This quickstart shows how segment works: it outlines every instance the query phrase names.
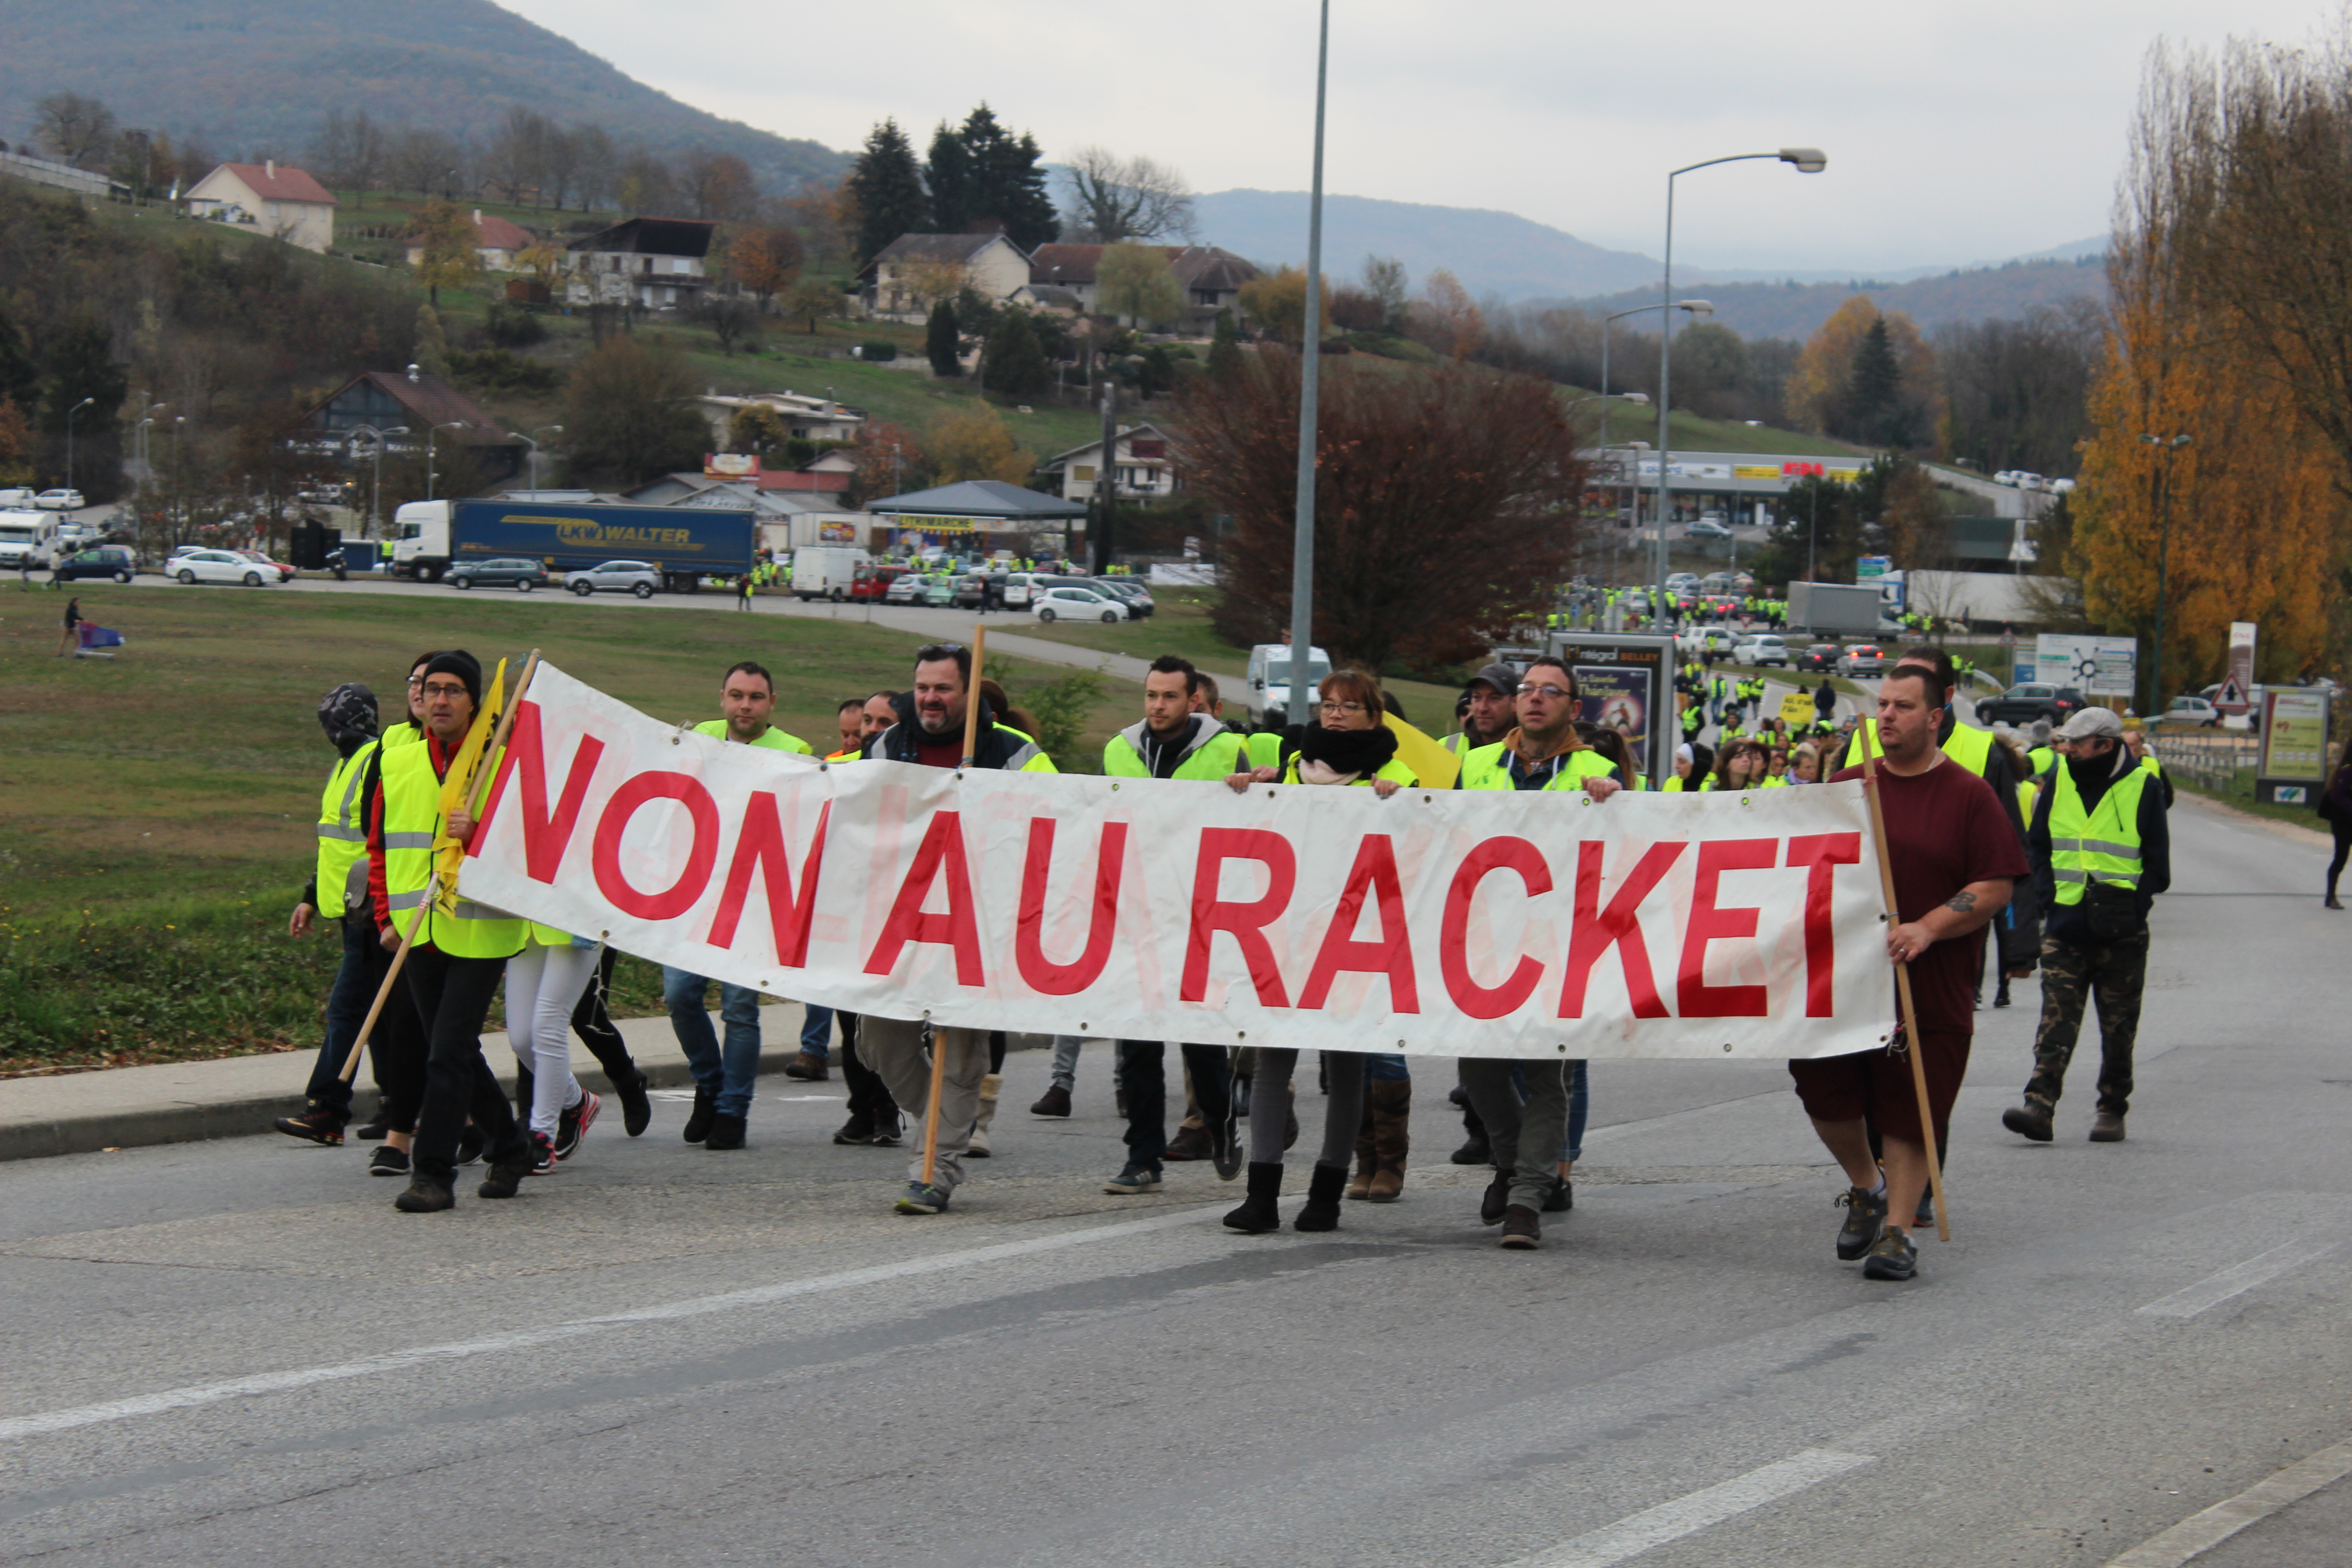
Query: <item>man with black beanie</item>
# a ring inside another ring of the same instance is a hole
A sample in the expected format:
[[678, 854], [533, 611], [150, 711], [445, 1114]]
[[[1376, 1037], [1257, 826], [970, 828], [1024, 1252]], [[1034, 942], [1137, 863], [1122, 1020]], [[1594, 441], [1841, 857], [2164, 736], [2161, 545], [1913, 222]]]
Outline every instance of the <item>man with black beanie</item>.
[[[414, 928], [404, 974], [427, 1042], [426, 1079], [413, 1151], [414, 1174], [395, 1205], [405, 1213], [453, 1208], [457, 1144], [469, 1115], [488, 1147], [490, 1168], [478, 1193], [484, 1199], [512, 1198], [534, 1161], [499, 1082], [481, 1055], [479, 1034], [509, 960], [524, 946], [526, 922], [459, 896], [449, 911], [431, 905], [435, 840], [443, 835], [465, 844], [476, 827], [469, 799], [442, 816], [444, 781], [473, 723], [480, 698], [479, 662], [464, 651], [444, 651], [430, 659], [422, 679], [424, 740], [383, 754], [369, 817], [369, 891], [380, 942], [389, 952]], [[488, 776], [499, 759], [484, 756], [479, 776]]]

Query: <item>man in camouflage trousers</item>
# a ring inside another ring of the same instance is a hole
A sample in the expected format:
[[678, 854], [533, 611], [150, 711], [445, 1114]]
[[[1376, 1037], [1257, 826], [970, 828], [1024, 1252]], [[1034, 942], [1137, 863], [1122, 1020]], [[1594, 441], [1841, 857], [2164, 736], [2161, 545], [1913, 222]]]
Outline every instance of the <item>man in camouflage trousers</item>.
[[2039, 1106], [2044, 1125], [2058, 1099], [2089, 1007], [2095, 1001], [2102, 1049], [2095, 1110], [2122, 1122], [2133, 1089], [2133, 1058], [2146, 976], [2150, 935], [2144, 926], [2137, 934], [2114, 943], [2072, 942], [2046, 937], [2042, 954], [2042, 1006], [2034, 1051], [2034, 1068], [2025, 1090], [2028, 1110]]

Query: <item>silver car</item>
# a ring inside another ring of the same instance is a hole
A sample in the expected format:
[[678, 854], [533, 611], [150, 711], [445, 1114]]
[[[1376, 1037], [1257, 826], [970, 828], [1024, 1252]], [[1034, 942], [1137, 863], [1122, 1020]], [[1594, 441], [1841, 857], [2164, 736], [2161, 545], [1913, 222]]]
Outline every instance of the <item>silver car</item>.
[[566, 584], [572, 593], [583, 597], [599, 591], [625, 591], [641, 599], [649, 598], [663, 586], [662, 574], [651, 563], [630, 560], [614, 560], [585, 570], [567, 573]]

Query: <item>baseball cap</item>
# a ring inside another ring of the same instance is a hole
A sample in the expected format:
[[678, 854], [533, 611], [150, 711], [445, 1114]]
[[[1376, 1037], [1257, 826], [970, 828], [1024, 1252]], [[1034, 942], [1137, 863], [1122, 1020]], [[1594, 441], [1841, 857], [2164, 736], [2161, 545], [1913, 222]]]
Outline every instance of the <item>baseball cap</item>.
[[1508, 663], [1496, 662], [1484, 667], [1465, 684], [1465, 688], [1483, 682], [1491, 686], [1498, 695], [1508, 696], [1516, 694], [1521, 680], [1520, 673]]
[[2072, 742], [2100, 738], [2120, 738], [2123, 732], [2122, 721], [2112, 710], [2102, 707], [2085, 707], [2071, 716], [2054, 734], [2053, 738]]

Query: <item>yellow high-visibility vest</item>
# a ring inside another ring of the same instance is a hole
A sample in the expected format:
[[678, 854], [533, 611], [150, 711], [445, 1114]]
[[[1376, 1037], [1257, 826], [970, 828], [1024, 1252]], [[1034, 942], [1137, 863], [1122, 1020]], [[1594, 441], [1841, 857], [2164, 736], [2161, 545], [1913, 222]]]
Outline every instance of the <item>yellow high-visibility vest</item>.
[[359, 793], [370, 761], [379, 750], [379, 742], [372, 741], [358, 748], [332, 770], [323, 791], [317, 826], [316, 891], [318, 913], [333, 919], [363, 903], [367, 897], [365, 805]]
[[2055, 792], [2049, 821], [2056, 901], [2063, 906], [2081, 902], [2089, 880], [2137, 887], [2142, 866], [2142, 844], [2137, 825], [2141, 795], [2155, 775], [2136, 765], [2111, 782], [2095, 809], [2086, 812], [2069, 770], [2055, 770], [2051, 776]]
[[[405, 932], [413, 912], [422, 902], [433, 871], [432, 846], [439, 826], [442, 781], [433, 768], [430, 747], [419, 743], [383, 753], [382, 772], [386, 885], [395, 928]], [[415, 938], [453, 956], [505, 959], [521, 951], [527, 924], [521, 920], [459, 895], [454, 915], [428, 910]], [[485, 758], [486, 776], [493, 776], [498, 758]]]

